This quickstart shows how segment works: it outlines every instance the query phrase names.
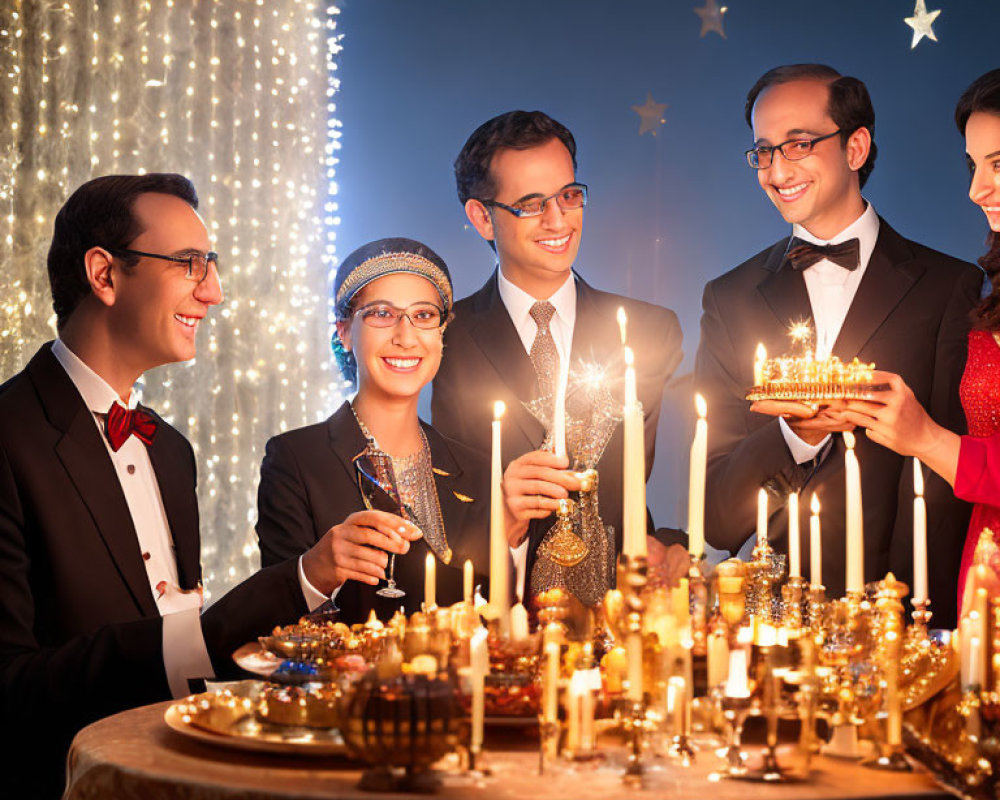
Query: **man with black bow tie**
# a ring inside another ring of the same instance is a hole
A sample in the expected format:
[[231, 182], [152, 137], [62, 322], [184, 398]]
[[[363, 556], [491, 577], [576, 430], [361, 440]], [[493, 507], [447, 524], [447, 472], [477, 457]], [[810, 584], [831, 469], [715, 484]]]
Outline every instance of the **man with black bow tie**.
[[150, 410], [137, 405], [131, 387], [147, 369], [195, 357], [195, 331], [210, 309], [223, 300], [217, 265], [190, 181], [176, 174], [98, 177], [79, 188], [59, 211], [47, 262], [59, 337], [41, 347], [23, 371], [0, 387], [0, 769], [6, 797], [58, 797], [62, 790], [67, 747], [76, 731], [93, 720], [126, 708], [188, 694], [191, 679], [218, 677], [235, 672], [230, 653], [241, 644], [320, 605], [341, 580], [334, 574], [331, 544], [326, 538], [301, 557], [259, 572], [201, 613], [200, 552], [194, 452], [184, 437]]
[[[767, 401], [751, 405], [743, 398], [753, 381], [754, 349], [761, 342], [770, 354], [790, 352], [789, 326], [808, 319], [815, 325], [815, 356], [837, 355], [846, 362], [856, 357], [901, 374], [940, 424], [965, 429], [957, 390], [965, 361], [969, 312], [978, 300], [983, 274], [975, 267], [902, 238], [876, 212], [860, 193], [875, 163], [874, 112], [865, 84], [821, 64], [781, 66], [763, 75], [748, 94], [745, 113], [755, 141], [746, 155], [764, 191], [793, 229], [791, 235], [706, 285], [695, 379], [711, 410], [711, 433], [707, 488], [706, 535], [712, 545], [737, 553], [754, 533], [758, 489], [764, 486], [770, 495], [770, 540], [780, 552], [787, 548], [786, 496], [793, 491], [802, 492], [801, 512], [805, 521], [812, 492], [817, 493], [822, 508], [823, 580], [832, 595], [842, 595], [845, 583], [845, 492], [843, 431], [852, 429], [832, 406], [816, 410], [802, 403]], [[881, 579], [889, 569], [906, 581], [912, 572], [912, 472], [898, 456], [860, 436], [857, 445], [863, 483], [865, 580]], [[957, 575], [970, 508], [955, 499], [947, 484], [931, 474], [927, 484], [930, 587], [936, 625], [954, 625]], [[808, 565], [808, 541], [803, 540], [803, 563]]]

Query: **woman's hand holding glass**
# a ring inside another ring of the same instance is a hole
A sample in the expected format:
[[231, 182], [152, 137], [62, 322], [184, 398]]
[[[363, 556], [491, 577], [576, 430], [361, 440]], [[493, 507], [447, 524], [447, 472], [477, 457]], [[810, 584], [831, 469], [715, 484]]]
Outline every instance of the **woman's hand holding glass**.
[[351, 514], [341, 523], [332, 527], [303, 557], [303, 569], [309, 582], [318, 590], [329, 595], [349, 579], [375, 586], [387, 577], [385, 571], [391, 554], [405, 554], [409, 549], [411, 542], [421, 538], [422, 533], [416, 525], [394, 514], [376, 510], [363, 510]]

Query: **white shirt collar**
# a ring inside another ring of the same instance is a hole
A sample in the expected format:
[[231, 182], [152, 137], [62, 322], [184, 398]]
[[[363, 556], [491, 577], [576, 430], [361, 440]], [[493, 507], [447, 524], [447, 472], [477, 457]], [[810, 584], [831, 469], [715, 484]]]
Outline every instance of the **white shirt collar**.
[[859, 241], [859, 256], [860, 266], [865, 266], [869, 261], [877, 240], [880, 226], [878, 215], [871, 203], [866, 201], [866, 207], [863, 213], [853, 222], [829, 240], [822, 240], [808, 232], [805, 228], [798, 224], [793, 225], [792, 235], [804, 241], [819, 245], [825, 245], [836, 244], [856, 237]]
[[[58, 337], [52, 344], [52, 353], [65, 370], [91, 412], [105, 414], [114, 402], [121, 402], [117, 392], [101, 377], [63, 343]], [[134, 408], [138, 400], [136, 393], [132, 391], [129, 396], [128, 408]]]
[[[530, 310], [537, 300], [531, 295], [513, 283], [504, 276], [502, 268], [497, 268], [498, 288], [501, 299], [516, 327], [520, 329], [523, 323], [530, 318]], [[575, 322], [576, 302], [576, 292], [575, 275], [571, 270], [563, 285], [547, 300], [555, 307], [555, 320], [572, 330]]]

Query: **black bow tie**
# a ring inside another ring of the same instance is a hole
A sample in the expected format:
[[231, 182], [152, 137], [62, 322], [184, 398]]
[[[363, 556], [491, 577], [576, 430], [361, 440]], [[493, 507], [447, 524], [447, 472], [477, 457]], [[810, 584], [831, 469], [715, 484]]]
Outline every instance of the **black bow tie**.
[[805, 270], [820, 261], [826, 259], [849, 271], [856, 270], [860, 263], [860, 243], [856, 237], [837, 244], [829, 245], [817, 245], [795, 237], [791, 237], [785, 257], [795, 270]]

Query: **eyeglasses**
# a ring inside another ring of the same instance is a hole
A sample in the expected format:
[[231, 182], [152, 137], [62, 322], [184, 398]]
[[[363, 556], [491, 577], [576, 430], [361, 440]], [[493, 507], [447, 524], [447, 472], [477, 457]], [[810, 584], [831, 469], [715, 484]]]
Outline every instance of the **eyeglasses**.
[[791, 161], [802, 160], [810, 154], [816, 144], [839, 134], [843, 131], [839, 129], [831, 133], [812, 139], [791, 139], [774, 146], [761, 146], [745, 151], [748, 164], [753, 168], [759, 170], [768, 168], [772, 165], [775, 150], [780, 152], [786, 160]]
[[106, 248], [111, 254], [120, 256], [129, 255], [159, 259], [187, 265], [186, 277], [194, 282], [199, 283], [205, 279], [208, 273], [209, 263], [214, 264], [218, 270], [218, 254], [213, 251], [205, 253], [195, 253], [187, 255], [168, 255], [152, 253], [124, 248]]
[[390, 328], [395, 326], [405, 317], [413, 327], [422, 330], [432, 330], [440, 328], [445, 324], [447, 317], [447, 312], [435, 304], [427, 302], [414, 303], [404, 309], [399, 308], [385, 302], [376, 302], [361, 307], [354, 312], [365, 324], [375, 328]]
[[555, 193], [546, 197], [524, 199], [513, 205], [509, 205], [493, 200], [480, 200], [483, 205], [499, 207], [519, 218], [538, 216], [544, 213], [546, 203], [554, 198], [561, 211], [567, 211], [579, 209], [585, 206], [587, 202], [588, 187], [580, 183], [572, 183], [565, 186]]

